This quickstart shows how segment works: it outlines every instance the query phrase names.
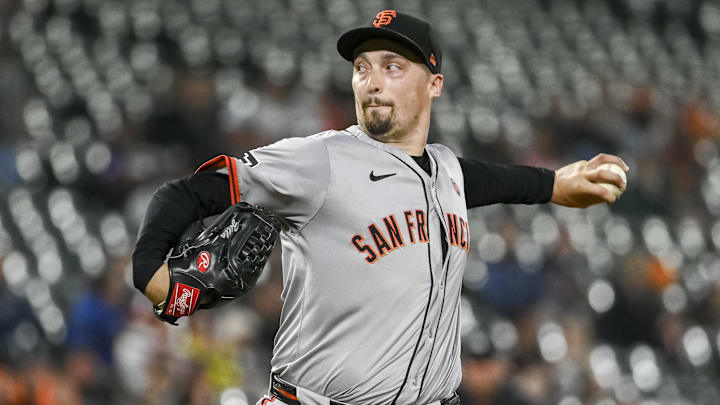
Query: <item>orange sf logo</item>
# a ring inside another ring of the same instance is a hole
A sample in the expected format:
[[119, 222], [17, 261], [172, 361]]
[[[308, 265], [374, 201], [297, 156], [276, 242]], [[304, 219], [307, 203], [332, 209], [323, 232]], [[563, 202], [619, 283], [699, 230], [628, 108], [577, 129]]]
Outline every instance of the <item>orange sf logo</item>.
[[395, 10], [385, 10], [380, 12], [376, 15], [376, 19], [373, 21], [373, 25], [377, 28], [380, 28], [381, 26], [388, 25], [397, 14]]

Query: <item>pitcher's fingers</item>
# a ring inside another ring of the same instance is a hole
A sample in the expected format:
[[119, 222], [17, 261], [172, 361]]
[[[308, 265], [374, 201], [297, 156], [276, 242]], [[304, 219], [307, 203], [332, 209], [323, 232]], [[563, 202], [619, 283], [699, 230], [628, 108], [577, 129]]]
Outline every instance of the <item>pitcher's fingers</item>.
[[586, 179], [594, 183], [608, 183], [613, 184], [619, 188], [620, 190], [624, 192], [626, 187], [626, 183], [620, 175], [612, 171], [603, 169], [594, 169], [587, 172]]
[[627, 172], [629, 170], [629, 166], [619, 157], [615, 155], [600, 153], [593, 158], [589, 161], [587, 167], [590, 169], [594, 169], [602, 164], [607, 163], [613, 163], [619, 165], [623, 170]]
[[611, 204], [615, 202], [617, 198], [615, 194], [606, 188], [597, 184], [593, 183], [589, 183], [587, 187], [587, 192], [591, 194], [600, 198], [606, 202]]

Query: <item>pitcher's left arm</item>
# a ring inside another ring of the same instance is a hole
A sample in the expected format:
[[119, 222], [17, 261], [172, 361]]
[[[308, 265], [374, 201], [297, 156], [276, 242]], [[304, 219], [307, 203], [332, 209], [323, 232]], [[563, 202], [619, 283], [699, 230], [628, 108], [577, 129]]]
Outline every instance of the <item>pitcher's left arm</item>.
[[565, 206], [583, 208], [602, 202], [614, 203], [617, 195], [596, 183], [613, 183], [623, 192], [627, 186], [621, 176], [609, 170], [599, 169], [599, 166], [605, 163], [615, 163], [626, 171], [630, 169], [620, 157], [607, 154], [599, 154], [589, 161], [582, 160], [572, 163], [554, 171], [544, 168], [519, 165], [502, 165], [465, 158], [458, 158], [463, 172], [467, 207], [471, 208], [499, 203], [514, 204], [540, 204], [550, 202]]

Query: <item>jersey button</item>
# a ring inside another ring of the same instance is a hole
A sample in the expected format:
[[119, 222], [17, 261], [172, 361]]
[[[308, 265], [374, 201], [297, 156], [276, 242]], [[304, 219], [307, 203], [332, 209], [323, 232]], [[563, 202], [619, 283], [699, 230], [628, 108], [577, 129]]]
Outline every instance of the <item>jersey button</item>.
[[433, 338], [433, 333], [430, 329], [430, 331], [428, 331], [427, 335], [429, 340], [432, 340]]
[[418, 379], [414, 378], [412, 380], [412, 384], [413, 386], [417, 386], [418, 385], [417, 380]]

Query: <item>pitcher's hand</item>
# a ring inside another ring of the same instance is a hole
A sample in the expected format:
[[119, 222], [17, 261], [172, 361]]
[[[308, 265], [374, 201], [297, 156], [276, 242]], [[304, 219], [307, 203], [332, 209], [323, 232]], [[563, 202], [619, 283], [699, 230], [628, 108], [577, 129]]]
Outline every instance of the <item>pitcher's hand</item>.
[[626, 184], [620, 175], [609, 170], [598, 169], [599, 166], [605, 163], [613, 163], [618, 165], [627, 172], [629, 168], [622, 159], [616, 156], [607, 154], [599, 154], [589, 161], [581, 160], [565, 166], [555, 171], [555, 178], [551, 202], [568, 207], [584, 208], [602, 202], [613, 203], [617, 198], [615, 194], [597, 183], [611, 183], [616, 185], [621, 191], [625, 192]]

